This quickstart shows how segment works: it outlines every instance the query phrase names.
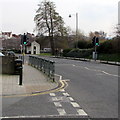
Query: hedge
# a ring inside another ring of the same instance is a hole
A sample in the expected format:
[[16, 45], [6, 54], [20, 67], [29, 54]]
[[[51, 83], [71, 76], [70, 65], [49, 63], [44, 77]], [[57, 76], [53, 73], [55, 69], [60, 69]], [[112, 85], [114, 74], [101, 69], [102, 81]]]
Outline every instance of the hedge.
[[80, 49], [76, 48], [78, 49], [73, 49], [69, 51], [70, 50], [64, 50], [63, 52], [63, 56], [68, 57], [73, 57], [82, 58], [87, 57], [91, 55], [93, 51], [93, 49]]

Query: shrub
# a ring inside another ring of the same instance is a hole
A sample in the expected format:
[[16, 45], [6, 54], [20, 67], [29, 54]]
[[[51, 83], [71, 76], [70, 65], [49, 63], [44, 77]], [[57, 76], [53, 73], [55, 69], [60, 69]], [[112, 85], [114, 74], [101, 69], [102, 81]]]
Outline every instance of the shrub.
[[115, 53], [120, 53], [120, 37], [115, 38], [112, 42], [113, 50], [111, 50]]
[[93, 49], [80, 49], [76, 48], [78, 49], [73, 49], [65, 55], [68, 57], [75, 57], [82, 58], [87, 57], [91, 55], [93, 51]]
[[83, 40], [81, 40], [77, 42], [78, 48], [83, 49], [85, 49], [87, 46], [87, 41]]
[[66, 57], [68, 57], [65, 55], [68, 55], [66, 54], [72, 50], [72, 48], [67, 48], [69, 49], [64, 49], [63, 52], [63, 56]]
[[80, 49], [86, 49], [93, 48], [93, 45], [91, 40], [87, 41], [85, 40], [79, 40], [79, 41], [74, 43], [75, 49], [76, 47], [76, 46]]
[[101, 53], [112, 53], [112, 44], [110, 40], [106, 41], [101, 44], [100, 45], [97, 49], [98, 52]]
[[91, 41], [88, 41], [87, 44], [86, 48], [89, 49], [89, 48], [93, 48], [94, 47]]
[[97, 49], [98, 52], [101, 53], [106, 53], [104, 54], [109, 53], [119, 53], [120, 51], [120, 39], [116, 38], [117, 39], [109, 40], [108, 40], [100, 44], [100, 45]]

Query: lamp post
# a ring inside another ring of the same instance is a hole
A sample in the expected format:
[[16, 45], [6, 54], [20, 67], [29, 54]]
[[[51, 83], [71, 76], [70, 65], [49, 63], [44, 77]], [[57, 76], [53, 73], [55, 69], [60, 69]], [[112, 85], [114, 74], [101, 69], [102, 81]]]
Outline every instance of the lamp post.
[[[75, 47], [78, 48], [78, 42], [77, 44], [78, 40], [78, 13], [76, 13], [76, 43]], [[71, 17], [71, 14], [68, 16]]]
[[118, 24], [120, 27], [120, 0], [118, 3]]

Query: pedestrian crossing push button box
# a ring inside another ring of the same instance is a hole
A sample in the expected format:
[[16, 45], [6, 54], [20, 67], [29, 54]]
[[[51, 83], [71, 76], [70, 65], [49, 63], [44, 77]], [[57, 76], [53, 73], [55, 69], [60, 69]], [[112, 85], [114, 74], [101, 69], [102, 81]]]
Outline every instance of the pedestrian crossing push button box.
[[15, 62], [15, 74], [19, 75], [20, 74], [20, 70], [22, 67], [22, 60], [20, 59], [16, 59]]

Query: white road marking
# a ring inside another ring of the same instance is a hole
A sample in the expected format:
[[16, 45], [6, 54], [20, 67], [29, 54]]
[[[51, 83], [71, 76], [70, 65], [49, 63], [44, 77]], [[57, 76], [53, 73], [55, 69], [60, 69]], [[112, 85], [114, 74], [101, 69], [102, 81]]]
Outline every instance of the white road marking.
[[71, 66], [76, 66], [74, 64]]
[[116, 77], [120, 77], [120, 76], [113, 74], [111, 74], [107, 72], [101, 70], [91, 69], [87, 67], [84, 67], [85, 69], [97, 72], [101, 72], [107, 75], [108, 75]]
[[64, 79], [63, 81], [69, 82], [71, 80], [69, 79]]
[[72, 106], [75, 107], [80, 107], [78, 103], [74, 102], [71, 102]]
[[60, 116], [61, 115], [66, 115], [66, 113], [64, 109], [60, 108], [58, 109], [57, 110]]
[[50, 96], [55, 96], [55, 93], [50, 93]]
[[59, 80], [62, 80], [62, 76], [57, 74], [54, 75], [61, 77], [60, 78]]
[[60, 76], [60, 80], [62, 80], [62, 76]]
[[[40, 115], [38, 116], [10, 116], [0, 117], [0, 119], [4, 119], [8, 118], [12, 119], [13, 117], [14, 119], [17, 118], [15, 119], [20, 118], [30, 118], [28, 119], [33, 118], [45, 118], [49, 117], [47, 118], [52, 117], [52, 118], [55, 117], [59, 117], [61, 115]], [[67, 114], [67, 116], [72, 117], [76, 114]], [[77, 113], [76, 116], [79, 116]]]
[[84, 67], [85, 69], [90, 70], [88, 67]]
[[66, 91], [63, 89], [59, 91], [64, 92]]
[[55, 106], [57, 107], [61, 107], [63, 106], [59, 103], [61, 102], [54, 102]]
[[64, 96], [71, 96], [67, 93], [63, 93]]
[[61, 96], [59, 97], [52, 97], [52, 101], [57, 101], [55, 102], [59, 101], [63, 101], [63, 97]]
[[68, 97], [68, 98], [70, 101], [74, 101], [74, 99], [72, 97]]
[[120, 76], [113, 74], [108, 73], [104, 71], [102, 71], [103, 73], [111, 76], [120, 77]]
[[77, 109], [78, 114], [82, 116], [87, 116], [87, 113], [82, 109]]
[[52, 101], [59, 101], [57, 97], [52, 97]]

